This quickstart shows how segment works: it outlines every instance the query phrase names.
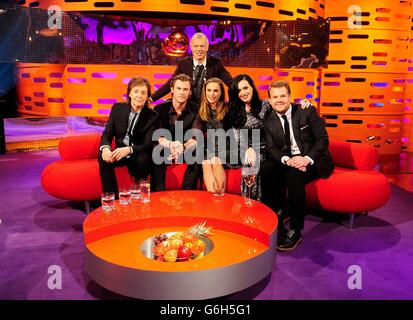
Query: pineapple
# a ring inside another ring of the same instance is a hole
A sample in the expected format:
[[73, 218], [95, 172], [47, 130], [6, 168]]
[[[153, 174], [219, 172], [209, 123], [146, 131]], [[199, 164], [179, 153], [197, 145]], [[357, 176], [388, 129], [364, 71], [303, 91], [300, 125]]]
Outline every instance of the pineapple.
[[213, 233], [209, 231], [213, 228], [211, 226], [207, 227], [205, 226], [207, 221], [203, 221], [205, 222], [201, 222], [191, 227], [187, 232], [189, 234], [196, 237], [197, 238], [207, 237]]

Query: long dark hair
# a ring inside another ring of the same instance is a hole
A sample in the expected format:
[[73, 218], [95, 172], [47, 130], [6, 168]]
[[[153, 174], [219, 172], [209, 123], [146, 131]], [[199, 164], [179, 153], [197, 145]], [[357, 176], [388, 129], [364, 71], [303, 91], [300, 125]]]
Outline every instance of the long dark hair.
[[258, 92], [252, 79], [249, 75], [245, 74], [240, 74], [234, 78], [230, 86], [229, 91], [229, 117], [231, 125], [235, 128], [241, 128], [245, 125], [247, 118], [245, 108], [245, 104], [239, 97], [239, 92], [238, 85], [241, 80], [246, 80], [253, 89], [252, 97], [251, 102], [251, 113], [254, 117], [258, 117], [262, 107], [262, 102], [259, 97]]

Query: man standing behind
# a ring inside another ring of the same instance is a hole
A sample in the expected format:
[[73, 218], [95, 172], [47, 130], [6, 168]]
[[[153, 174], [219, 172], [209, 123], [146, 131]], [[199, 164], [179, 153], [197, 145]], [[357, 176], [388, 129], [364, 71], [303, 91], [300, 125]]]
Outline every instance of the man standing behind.
[[[196, 139], [191, 138], [186, 141], [183, 141], [187, 131], [191, 129], [198, 129], [202, 136], [202, 123], [197, 117], [197, 108], [188, 100], [191, 94], [192, 82], [190, 77], [184, 74], [178, 74], [172, 78], [170, 90], [172, 94], [172, 99], [156, 106], [155, 109], [160, 115], [160, 128], [165, 129], [170, 133], [170, 141], [165, 136], [161, 136], [158, 140], [159, 144], [164, 148], [164, 151], [169, 150], [171, 154], [170, 160], [178, 160], [184, 152], [192, 152], [197, 144]], [[191, 190], [196, 189], [202, 168], [201, 165], [196, 162], [192, 164], [188, 164], [183, 181], [182, 189]], [[153, 173], [153, 191], [161, 191], [165, 190], [165, 182], [166, 164], [162, 163], [154, 166]]]
[[[138, 77], [130, 80], [127, 90], [128, 103], [117, 103], [113, 105], [109, 118], [101, 138], [100, 151], [98, 159], [102, 188], [104, 192], [113, 192], [118, 193], [118, 187], [115, 174], [115, 167], [122, 166], [127, 166], [130, 175], [136, 179], [145, 178], [150, 174], [151, 166], [151, 157], [153, 144], [152, 139], [152, 135], [158, 126], [158, 114], [149, 108], [150, 84], [148, 80]], [[116, 149], [112, 150], [111, 146], [113, 138], [115, 138]]]
[[[205, 81], [212, 77], [220, 78], [228, 87], [232, 81], [232, 76], [225, 68], [219, 59], [211, 56], [207, 56], [209, 46], [208, 39], [205, 34], [198, 32], [190, 39], [190, 44], [192, 55], [184, 58], [179, 62], [177, 67], [174, 72], [174, 76], [180, 74], [186, 74], [193, 80], [193, 87], [191, 100], [199, 104], [201, 95], [202, 87]], [[171, 83], [171, 79], [150, 96], [153, 102], [161, 98], [170, 92]]]
[[302, 109], [297, 105], [291, 103], [291, 90], [287, 81], [276, 81], [268, 88], [269, 101], [273, 110], [264, 123], [265, 136], [270, 156], [276, 163], [277, 167], [275, 174], [278, 188], [276, 196], [279, 209], [282, 208], [285, 187], [288, 193], [288, 211], [290, 218], [290, 229], [278, 242], [277, 247], [279, 251], [289, 251], [294, 249], [302, 240], [301, 232], [304, 226], [306, 194], [305, 189], [306, 184], [318, 178], [329, 178], [334, 168], [332, 159], [328, 151], [328, 135], [323, 121], [313, 107]]

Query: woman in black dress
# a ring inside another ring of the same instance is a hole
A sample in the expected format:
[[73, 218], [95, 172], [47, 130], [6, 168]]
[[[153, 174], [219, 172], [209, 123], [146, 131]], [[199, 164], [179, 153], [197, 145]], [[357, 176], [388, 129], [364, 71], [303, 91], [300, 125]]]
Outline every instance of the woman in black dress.
[[210, 78], [205, 83], [202, 89], [200, 107], [198, 116], [202, 121], [207, 138], [206, 140], [205, 159], [202, 163], [204, 182], [208, 191], [212, 192], [216, 195], [219, 196], [224, 194], [226, 183], [226, 177], [224, 169], [224, 165], [230, 165], [229, 160], [229, 147], [227, 142], [228, 138], [226, 133], [231, 127], [228, 120], [228, 107], [225, 101], [225, 94], [223, 82], [218, 78]]
[[[275, 206], [275, 197], [273, 193], [276, 188], [276, 182], [274, 177], [274, 173], [276, 169], [272, 161], [269, 160], [267, 147], [263, 130], [263, 124], [266, 118], [272, 113], [272, 108], [267, 100], [261, 101], [259, 97], [258, 92], [251, 77], [245, 74], [242, 74], [235, 77], [229, 89], [229, 117], [230, 123], [234, 130], [236, 139], [239, 145], [239, 157], [242, 164], [242, 168], [241, 191], [243, 195], [262, 202], [274, 210]], [[307, 108], [311, 105], [306, 99], [301, 101], [301, 108]], [[250, 183], [253, 181], [249, 188], [246, 182]]]
[[230, 122], [235, 132], [235, 136], [239, 146], [239, 154], [242, 165], [242, 177], [253, 175], [254, 179], [249, 191], [245, 179], [241, 179], [241, 191], [242, 195], [247, 196], [259, 201], [263, 201], [263, 193], [262, 187], [263, 180], [272, 176], [270, 171], [266, 177], [262, 172], [268, 169], [266, 160], [267, 158], [267, 151], [263, 129], [263, 123], [267, 115], [271, 112], [271, 108], [267, 100], [261, 101], [254, 83], [251, 77], [245, 74], [242, 74], [235, 77], [229, 89], [229, 108]]

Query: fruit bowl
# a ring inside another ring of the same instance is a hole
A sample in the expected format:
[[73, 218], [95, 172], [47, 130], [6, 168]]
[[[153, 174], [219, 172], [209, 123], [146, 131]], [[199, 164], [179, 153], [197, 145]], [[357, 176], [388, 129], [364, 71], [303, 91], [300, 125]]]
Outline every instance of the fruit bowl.
[[[145, 240], [140, 247], [141, 252], [148, 258], [159, 261], [168, 262], [178, 262], [189, 261], [202, 258], [210, 252], [214, 246], [212, 240], [208, 238], [194, 238], [192, 242], [180, 239], [182, 232], [169, 232], [164, 234], [151, 237]], [[160, 242], [158, 242], [159, 237], [166, 237]]]
[[210, 231], [211, 227], [205, 227], [205, 222], [196, 225], [185, 231], [178, 231], [155, 235], [145, 240], [141, 245], [140, 250], [146, 257], [154, 260], [166, 262], [180, 262], [189, 261], [202, 258], [210, 252], [214, 246], [213, 241], [206, 236], [211, 235]]

